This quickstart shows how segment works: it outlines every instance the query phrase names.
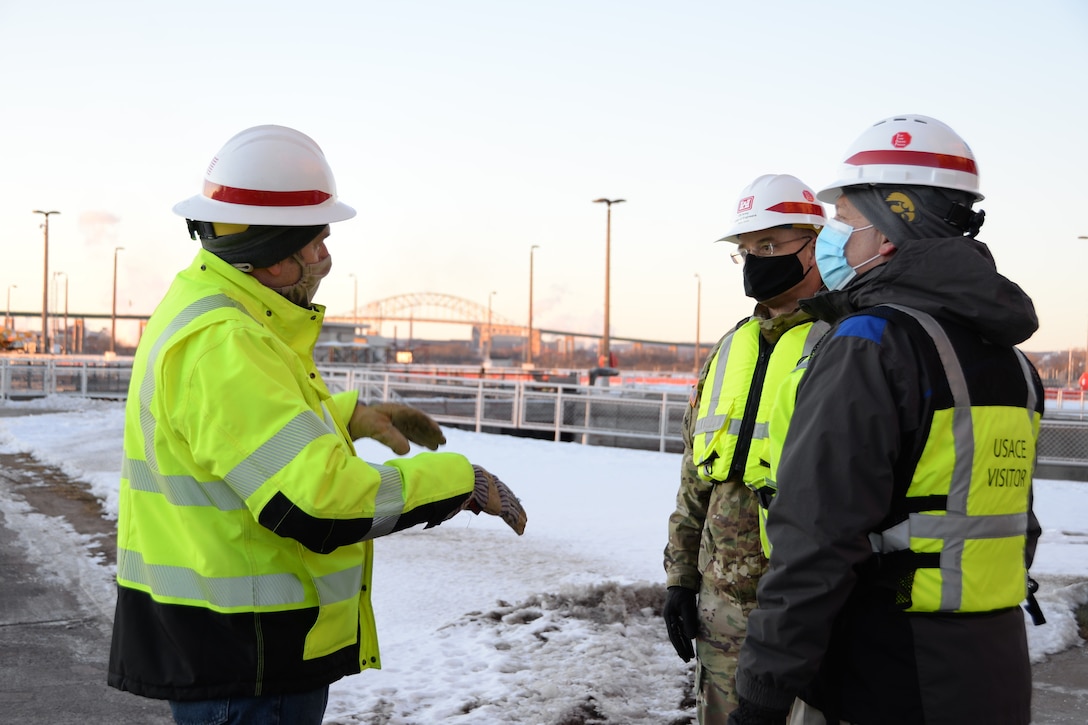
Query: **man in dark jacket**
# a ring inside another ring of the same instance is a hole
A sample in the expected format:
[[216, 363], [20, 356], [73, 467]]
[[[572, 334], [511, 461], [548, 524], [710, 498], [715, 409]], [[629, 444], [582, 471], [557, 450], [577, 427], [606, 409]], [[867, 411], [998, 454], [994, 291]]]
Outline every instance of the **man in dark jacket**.
[[778, 495], [770, 509], [766, 531], [774, 549], [748, 627], [737, 676], [740, 706], [729, 719], [735, 725], [784, 723], [793, 704], [792, 723], [1029, 723], [1031, 676], [1021, 603], [1027, 594], [1027, 571], [1040, 530], [1031, 508], [1031, 484], [1044, 391], [1033, 367], [1015, 347], [1037, 330], [1033, 303], [1017, 285], [998, 273], [986, 247], [974, 239], [984, 215], [971, 209], [979, 199], [977, 167], [968, 145], [944, 123], [919, 115], [882, 120], [862, 135], [848, 153], [840, 180], [820, 192], [819, 199], [836, 205], [836, 215], [817, 239], [817, 260], [828, 291], [801, 305], [834, 326], [813, 353], [796, 392], [796, 404], [777, 469]]

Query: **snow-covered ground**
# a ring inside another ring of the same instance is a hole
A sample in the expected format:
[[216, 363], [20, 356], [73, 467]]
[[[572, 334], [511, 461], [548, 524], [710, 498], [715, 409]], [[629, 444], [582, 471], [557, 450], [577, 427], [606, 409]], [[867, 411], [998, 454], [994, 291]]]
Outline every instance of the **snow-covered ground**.
[[[679, 455], [588, 446], [447, 430], [447, 450], [461, 452], [501, 477], [521, 498], [530, 517], [524, 537], [517, 537], [496, 518], [463, 514], [435, 529], [409, 531], [377, 540], [373, 590], [384, 668], [341, 680], [332, 687], [326, 723], [380, 725], [593, 722], [596, 712], [614, 722], [655, 724], [687, 721], [690, 669], [673, 652], [658, 613], [663, 579], [661, 556], [678, 481]], [[121, 404], [64, 399], [2, 404], [35, 409], [66, 408], [68, 412], [0, 418], [0, 452], [26, 452], [89, 484], [110, 517], [116, 516], [123, 419]], [[1037, 480], [1034, 505], [1045, 530], [1032, 573], [1044, 583], [1039, 596], [1048, 624], [1028, 629], [1032, 661], [1081, 643], [1072, 611], [1088, 599], [1088, 483]], [[114, 596], [112, 571], [94, 551], [94, 543], [74, 534], [57, 537], [57, 524], [29, 511], [18, 497], [0, 487], [0, 512], [43, 567], [81, 587], [93, 604], [111, 616]], [[359, 454], [378, 463], [391, 457], [382, 446], [364, 441]], [[86, 556], [63, 555], [75, 546]]]

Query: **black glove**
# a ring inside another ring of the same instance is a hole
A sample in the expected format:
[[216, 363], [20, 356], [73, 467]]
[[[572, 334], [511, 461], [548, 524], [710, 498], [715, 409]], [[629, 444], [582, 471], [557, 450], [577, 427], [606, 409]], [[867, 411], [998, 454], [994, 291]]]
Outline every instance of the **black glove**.
[[667, 590], [663, 613], [669, 638], [677, 653], [684, 662], [690, 661], [695, 655], [692, 643], [698, 632], [698, 616], [695, 591], [681, 586], [670, 586]]
[[790, 711], [771, 710], [755, 704], [741, 696], [739, 700], [739, 706], [728, 716], [727, 725], [785, 725]]

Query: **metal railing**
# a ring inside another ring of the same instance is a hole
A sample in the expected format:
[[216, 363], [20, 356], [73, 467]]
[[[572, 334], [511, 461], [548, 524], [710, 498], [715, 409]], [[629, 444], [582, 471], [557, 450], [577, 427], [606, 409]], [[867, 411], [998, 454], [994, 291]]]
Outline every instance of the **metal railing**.
[[688, 391], [682, 386], [658, 389], [647, 389], [622, 386], [590, 386], [575, 382], [421, 375], [361, 368], [322, 368], [322, 375], [331, 391], [360, 390], [360, 401], [367, 403], [393, 401], [411, 405], [427, 413], [440, 423], [477, 431], [532, 431], [555, 440], [574, 440], [587, 443], [664, 451], [682, 451], [681, 426], [688, 403]]
[[132, 357], [22, 355], [0, 356], [0, 395], [3, 399], [26, 398], [68, 394], [86, 397], [121, 399], [126, 397], [131, 374]]
[[[420, 408], [442, 424], [477, 431], [530, 434], [555, 440], [670, 452], [682, 452], [681, 425], [688, 403], [688, 386], [680, 382], [661, 381], [657, 373], [625, 373], [624, 378], [611, 378], [611, 385], [588, 385], [579, 371], [487, 371], [487, 377], [468, 377], [469, 373], [479, 375], [479, 368], [450, 369], [388, 368], [366, 366], [318, 365], [330, 391], [358, 390], [363, 403], [399, 401]], [[21, 356], [0, 356], [0, 395], [5, 399], [66, 395], [124, 400], [131, 375], [132, 358]], [[1061, 391], [1064, 395], [1048, 394], [1048, 411], [1042, 422], [1039, 444], [1039, 463], [1088, 468], [1088, 403], [1079, 391]]]

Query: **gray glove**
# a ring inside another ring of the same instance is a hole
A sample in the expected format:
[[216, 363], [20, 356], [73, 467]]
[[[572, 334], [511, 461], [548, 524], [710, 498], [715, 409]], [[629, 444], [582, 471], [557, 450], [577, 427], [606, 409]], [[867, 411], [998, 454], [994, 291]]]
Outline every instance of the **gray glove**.
[[519, 535], [523, 534], [527, 518], [519, 500], [503, 482], [480, 466], [473, 465], [475, 476], [475, 489], [461, 509], [471, 511], [477, 515], [482, 512], [498, 516]]
[[399, 455], [404, 455], [410, 451], [409, 441], [433, 450], [446, 441], [439, 425], [425, 413], [409, 406], [393, 403], [382, 403], [373, 405], [357, 404], [348, 425], [349, 433], [354, 441], [366, 437], [372, 438], [385, 445]]

